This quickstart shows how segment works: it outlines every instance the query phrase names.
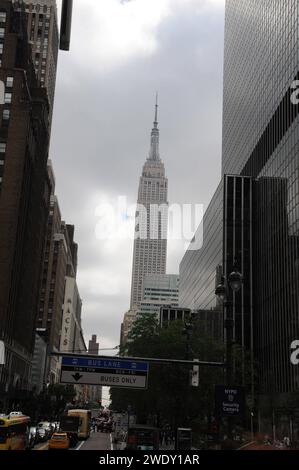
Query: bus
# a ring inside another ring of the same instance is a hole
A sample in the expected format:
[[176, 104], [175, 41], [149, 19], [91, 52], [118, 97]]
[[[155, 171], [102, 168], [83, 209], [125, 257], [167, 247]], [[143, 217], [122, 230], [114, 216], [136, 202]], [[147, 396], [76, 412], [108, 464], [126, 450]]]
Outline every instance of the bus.
[[89, 438], [90, 434], [91, 420], [91, 411], [89, 410], [77, 409], [71, 409], [67, 412], [68, 416], [75, 416], [80, 417], [81, 420], [80, 425], [80, 429], [78, 434], [78, 438], [83, 440]]
[[127, 443], [126, 450], [140, 450], [144, 451], [151, 450], [159, 450], [159, 429], [154, 427], [142, 425], [134, 425], [129, 427], [127, 437]]
[[30, 417], [26, 416], [0, 416], [0, 450], [25, 450], [28, 446], [28, 440], [30, 424]]

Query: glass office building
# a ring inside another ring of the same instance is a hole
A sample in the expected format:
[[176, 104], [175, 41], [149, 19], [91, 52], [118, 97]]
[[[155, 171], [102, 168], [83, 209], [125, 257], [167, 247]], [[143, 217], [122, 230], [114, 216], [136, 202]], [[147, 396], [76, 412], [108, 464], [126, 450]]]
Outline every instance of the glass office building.
[[227, 278], [233, 270], [235, 258], [244, 277], [242, 289], [233, 298], [228, 299], [233, 303], [234, 331], [234, 340], [245, 349], [253, 351], [253, 339], [252, 330], [253, 326], [252, 295], [252, 252], [253, 230], [253, 194], [254, 182], [252, 178], [232, 175], [224, 175], [203, 218], [203, 227], [199, 227], [194, 239], [180, 264], [180, 279], [179, 300], [180, 306], [190, 308], [194, 311], [204, 311], [207, 319], [209, 313], [218, 311], [222, 313], [223, 307], [222, 303], [215, 295], [215, 290], [223, 275]]
[[180, 264], [179, 305], [182, 307], [187, 307], [194, 310], [200, 309], [209, 310], [221, 309], [221, 306], [215, 296], [215, 287], [221, 280], [223, 256], [222, 242], [223, 236], [223, 181], [221, 181], [203, 217], [202, 224], [198, 229], [193, 239]]
[[223, 155], [222, 168], [223, 174], [232, 173], [249, 176], [255, 179], [255, 222], [252, 264], [253, 268], [254, 298], [253, 307], [255, 332], [254, 336], [256, 356], [259, 366], [259, 394], [285, 394], [299, 389], [298, 368], [290, 364], [290, 343], [299, 337], [299, 158], [299, 105], [292, 99], [295, 83], [299, 78], [299, 0], [230, 0], [226, 4], [224, 86], [223, 131]]

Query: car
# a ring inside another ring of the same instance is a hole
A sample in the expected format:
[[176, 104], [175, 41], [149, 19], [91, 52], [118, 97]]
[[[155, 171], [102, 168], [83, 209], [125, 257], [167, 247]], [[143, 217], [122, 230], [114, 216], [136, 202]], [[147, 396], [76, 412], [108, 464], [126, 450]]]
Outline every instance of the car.
[[37, 429], [35, 426], [31, 426], [29, 430], [30, 435], [29, 444], [31, 448], [35, 445], [38, 439], [37, 430]]
[[48, 435], [45, 428], [40, 427], [42, 428], [37, 428], [36, 439], [39, 442], [43, 442], [48, 440]]
[[52, 431], [52, 433], [55, 433], [57, 430], [58, 432], [58, 430], [57, 426], [55, 422], [51, 422], [50, 424]]
[[37, 426], [38, 430], [43, 429], [45, 430], [47, 438], [49, 438], [51, 437], [53, 433], [53, 429], [50, 423], [51, 422], [45, 421], [41, 421], [43, 422], [39, 422]]
[[23, 416], [23, 413], [20, 411], [13, 411], [9, 413], [9, 417]]
[[64, 433], [60, 432], [61, 433], [54, 433], [49, 441], [49, 450], [68, 450], [70, 446], [70, 440], [67, 434], [68, 433]]

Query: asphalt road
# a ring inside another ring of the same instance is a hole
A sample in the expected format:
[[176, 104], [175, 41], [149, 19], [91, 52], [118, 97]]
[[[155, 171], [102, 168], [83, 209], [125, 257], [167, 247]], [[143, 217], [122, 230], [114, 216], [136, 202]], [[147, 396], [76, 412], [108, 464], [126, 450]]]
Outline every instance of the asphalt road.
[[79, 443], [79, 444], [76, 449], [81, 451], [88, 450], [111, 450], [111, 436], [109, 433], [93, 432], [92, 432], [89, 439], [85, 441]]
[[[89, 438], [85, 441], [79, 441], [79, 442], [76, 448], [70, 449], [70, 451], [93, 450], [111, 450], [111, 434], [108, 433], [92, 432]], [[47, 442], [43, 443], [40, 443], [35, 446], [34, 450], [40, 450], [38, 451], [48, 450], [48, 443]]]

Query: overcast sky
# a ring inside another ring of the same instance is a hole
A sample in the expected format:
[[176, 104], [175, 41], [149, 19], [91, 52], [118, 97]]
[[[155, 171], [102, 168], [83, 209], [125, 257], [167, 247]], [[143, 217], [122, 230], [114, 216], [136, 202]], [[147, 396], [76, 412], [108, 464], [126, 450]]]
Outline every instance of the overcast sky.
[[[67, 223], [75, 225], [75, 236], [79, 247], [78, 286], [83, 302], [82, 319], [86, 341], [92, 333], [99, 335], [101, 348], [119, 345], [120, 326], [124, 313], [129, 309], [133, 245], [132, 239], [114, 240], [101, 240], [95, 236], [99, 219], [98, 206], [104, 202], [117, 206], [117, 196], [126, 196], [129, 205], [136, 202], [139, 179], [143, 164], [147, 157], [154, 114], [155, 92], [159, 92], [160, 151], [169, 181], [169, 203], [201, 203], [206, 207], [220, 179], [222, 108], [223, 43], [224, 27], [224, 0], [74, 0], [73, 24], [70, 53], [60, 52], [58, 69], [51, 151], [56, 179], [56, 189], [63, 218]], [[185, 243], [170, 242], [168, 248], [167, 273], [178, 273], [180, 261], [185, 251]], [[133, 219], [124, 221], [127, 233], [133, 230]]]

